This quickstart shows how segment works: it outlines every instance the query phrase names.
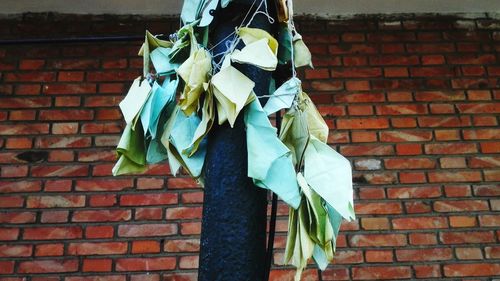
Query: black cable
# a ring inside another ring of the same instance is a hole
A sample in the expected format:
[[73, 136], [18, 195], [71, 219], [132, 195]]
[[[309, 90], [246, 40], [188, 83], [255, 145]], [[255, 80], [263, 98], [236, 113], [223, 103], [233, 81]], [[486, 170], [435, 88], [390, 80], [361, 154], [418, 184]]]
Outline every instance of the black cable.
[[[278, 199], [277, 194], [273, 193], [272, 195], [272, 199], [271, 216], [269, 224], [269, 231], [268, 244], [266, 255], [266, 275], [264, 280], [267, 281], [269, 280], [271, 268], [273, 251], [274, 249], [274, 243], [276, 227], [277, 209]], [[279, 110], [276, 114], [276, 126], [279, 132], [281, 128], [281, 114]]]
[[[144, 35], [131, 35], [127, 36], [104, 36], [82, 37], [76, 37], [54, 38], [40, 38], [18, 39], [4, 39], [0, 40], [0, 45], [10, 45], [33, 44], [51, 44], [74, 43], [81, 43], [104, 42], [117, 42], [140, 41], [144, 41]], [[169, 39], [169, 35], [161, 35], [156, 38], [163, 39]]]

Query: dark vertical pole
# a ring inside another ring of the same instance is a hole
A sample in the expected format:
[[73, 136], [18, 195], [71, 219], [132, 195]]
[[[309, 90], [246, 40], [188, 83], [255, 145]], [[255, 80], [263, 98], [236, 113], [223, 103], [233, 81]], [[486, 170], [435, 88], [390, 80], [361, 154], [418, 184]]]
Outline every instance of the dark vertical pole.
[[[267, 191], [254, 185], [251, 179], [247, 175], [247, 160], [246, 137], [243, 119], [243, 114], [239, 114], [233, 129], [227, 124], [213, 128], [208, 139], [208, 149], [204, 167], [205, 183], [199, 272], [198, 281], [263, 281], [265, 274], [266, 248], [267, 196]], [[230, 35], [240, 23], [253, 1], [241, 0], [216, 14], [218, 24], [213, 28], [211, 41], [214, 45]], [[240, 65], [235, 66], [256, 83], [254, 90], [257, 95], [267, 95], [269, 91], [269, 85], [272, 73], [264, 71], [249, 65]], [[271, 27], [266, 17], [258, 14], [250, 26], [270, 31]], [[215, 48], [214, 54], [223, 52], [227, 47], [224, 41]], [[225, 41], [231, 41], [232, 36]]]

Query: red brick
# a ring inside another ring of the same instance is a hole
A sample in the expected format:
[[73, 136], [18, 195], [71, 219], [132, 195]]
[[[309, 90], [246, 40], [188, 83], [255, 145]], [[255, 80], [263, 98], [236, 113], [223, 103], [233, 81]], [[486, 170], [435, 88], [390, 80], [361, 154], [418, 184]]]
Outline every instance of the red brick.
[[379, 188], [360, 188], [359, 191], [359, 198], [362, 199], [381, 199], [385, 198], [385, 192], [383, 189]]
[[56, 244], [52, 243], [53, 244], [39, 244], [35, 246], [35, 256], [62, 256], [64, 252], [64, 244], [60, 243]]
[[114, 206], [117, 204], [117, 196], [114, 194], [101, 194], [97, 195], [91, 195], [89, 201], [89, 205], [93, 207], [97, 207]]
[[380, 218], [376, 217], [378, 218], [363, 218], [361, 219], [361, 223], [362, 229], [369, 230], [374, 230], [389, 229], [389, 220], [386, 218]]
[[[82, 271], [85, 272], [110, 272], [112, 268], [112, 260], [110, 259], [84, 259], [83, 262]], [[109, 277], [111, 276], [106, 276], [106, 280], [114, 280]]]
[[340, 151], [341, 154], [347, 156], [363, 156], [374, 155], [378, 156], [383, 155], [390, 155], [394, 154], [394, 151], [392, 146], [388, 145], [351, 145], [347, 146], [341, 146]]
[[452, 259], [452, 248], [434, 248], [432, 249], [412, 249], [396, 250], [396, 257], [398, 261], [408, 261], [406, 262], [415, 261], [437, 261], [448, 260]]
[[422, 202], [414, 201], [412, 202], [406, 202], [404, 203], [405, 207], [407, 213], [412, 214], [418, 214], [429, 213], [432, 211], [431, 207], [429, 203], [424, 201]]
[[130, 179], [98, 179], [100, 180], [94, 179], [96, 180], [80, 180], [76, 181], [75, 191], [119, 191], [132, 188], [133, 186], [133, 181]]
[[305, 72], [305, 78], [308, 79], [326, 79], [330, 77], [330, 74], [328, 69], [323, 68], [320, 68], [316, 69], [307, 69]]
[[175, 257], [159, 257], [155, 258], [121, 258], [116, 260], [116, 271], [143, 271], [170, 270], [175, 269], [177, 261]]
[[61, 223], [68, 222], [69, 218], [69, 211], [65, 210], [67, 211], [44, 211], [42, 212], [41, 221], [43, 223]]
[[0, 135], [6, 136], [9, 135], [26, 135], [47, 134], [49, 131], [49, 124], [40, 123], [38, 124], [26, 124], [4, 125], [0, 125]]
[[440, 117], [428, 116], [424, 116], [426, 117], [418, 117], [418, 124], [422, 127], [440, 128], [447, 127], [466, 127], [471, 125], [471, 120], [468, 116]]
[[[40, 85], [24, 84], [18, 84], [15, 88], [15, 94], [18, 95], [39, 95], [41, 92], [41, 87]], [[30, 97], [31, 100], [34, 97]]]
[[124, 98], [120, 96], [88, 96], [90, 97], [86, 97], [84, 103], [86, 107], [114, 107], [118, 106], [121, 101]]
[[168, 236], [172, 235], [177, 234], [177, 224], [139, 224], [137, 225], [120, 225], [118, 228], [118, 236], [123, 237], [142, 237], [163, 236]]
[[[380, 77], [382, 76], [382, 72], [381, 68], [369, 68], [365, 67], [361, 68], [354, 68], [342, 67], [344, 68], [333, 69], [331, 72], [331, 76], [334, 78], [369, 78]], [[306, 74], [306, 79], [307, 77], [307, 72]]]
[[78, 269], [78, 260], [74, 259], [68, 259], [64, 260], [49, 260], [27, 261], [23, 261], [19, 263], [18, 273], [53, 273], [76, 272]]
[[466, 163], [465, 158], [461, 157], [445, 157], [440, 159], [440, 164], [441, 168], [449, 169], [450, 168], [466, 168]]
[[349, 240], [349, 244], [354, 247], [384, 247], [403, 246], [407, 245], [406, 236], [402, 234], [356, 234], [351, 236]]
[[438, 212], [458, 212], [477, 211], [481, 211], [488, 210], [488, 202], [480, 200], [464, 200], [458, 201], [452, 200], [454, 201], [448, 200], [450, 201], [438, 201], [434, 202], [434, 209]]
[[426, 187], [424, 186], [422, 187], [400, 187], [388, 188], [387, 191], [388, 198], [398, 199], [409, 198], [433, 198], [441, 196], [441, 190], [439, 186], [430, 186]]
[[25, 240], [45, 240], [68, 239], [73, 239], [82, 238], [82, 229], [79, 227], [44, 227], [28, 228], [24, 229], [23, 238]]
[[201, 218], [202, 211], [202, 207], [178, 207], [176, 208], [168, 208], [167, 211], [166, 218], [169, 219], [190, 219]]
[[43, 87], [43, 93], [50, 95], [68, 95], [91, 94], [95, 94], [97, 90], [96, 84], [86, 83], [65, 83], [63, 84], [48, 84]]
[[437, 244], [437, 239], [436, 234], [432, 233], [410, 233], [409, 236], [409, 240], [411, 245], [433, 245]]
[[44, 191], [49, 192], [66, 192], [71, 190], [71, 180], [46, 180], [44, 186]]
[[71, 120], [69, 121], [78, 120], [92, 120], [93, 118], [93, 111], [89, 110], [41, 110], [39, 114], [39, 119], [41, 120], [60, 121], [66, 121]]
[[352, 272], [353, 280], [371, 280], [394, 279], [398, 280], [410, 278], [411, 276], [411, 271], [410, 267], [404, 266], [379, 266], [375, 267], [353, 267]]
[[447, 222], [446, 218], [442, 217], [410, 217], [408, 218], [395, 218], [392, 220], [393, 228], [402, 230], [419, 229], [432, 229], [447, 228]]
[[355, 210], [357, 214], [398, 214], [402, 212], [402, 207], [400, 203], [399, 203], [393, 202], [395, 203], [361, 203], [355, 204]]
[[454, 105], [450, 104], [432, 104], [428, 107], [430, 107], [430, 112], [433, 114], [454, 114], [455, 112], [455, 110]]
[[335, 103], [369, 103], [384, 102], [385, 100], [384, 94], [379, 92], [371, 92], [369, 93], [357, 93], [339, 94], [335, 94], [334, 99]]
[[122, 195], [120, 198], [120, 205], [125, 206], [133, 206], [156, 205], [169, 205], [178, 203], [178, 195], [170, 193], [153, 193], [155, 194], [129, 195]]
[[370, 86], [369, 81], [347, 81], [346, 80], [345, 85], [346, 90], [351, 91], [365, 91], [370, 89]]
[[443, 64], [445, 63], [445, 59], [443, 55], [423, 55], [421, 58], [422, 64], [425, 65], [434, 65]]
[[17, 240], [17, 239], [19, 236], [20, 231], [19, 228], [0, 228], [0, 241], [8, 241]]
[[461, 216], [453, 216], [449, 218], [450, 220], [450, 226], [453, 227], [473, 227], [477, 225], [475, 217]]
[[26, 208], [68, 208], [81, 207], [85, 206], [85, 196], [81, 195], [64, 195], [58, 196], [55, 195], [51, 196], [31, 196], [27, 198]]
[[444, 187], [445, 193], [447, 197], [467, 197], [471, 196], [471, 191], [470, 186], [464, 185], [445, 185]]
[[400, 182], [403, 183], [424, 183], [428, 180], [426, 180], [426, 176], [424, 172], [400, 172], [399, 174]]
[[137, 208], [135, 214], [135, 219], [138, 220], [161, 220], [163, 217], [163, 209], [161, 208]]
[[342, 90], [343, 88], [343, 83], [340, 81], [317, 80], [316, 80], [311, 82], [311, 88], [315, 90], [316, 91], [335, 91]]
[[428, 177], [429, 175], [429, 182], [433, 183], [436, 182], [479, 182], [482, 180], [481, 177], [481, 173], [478, 171], [463, 171], [459, 172], [429, 172]]
[[480, 276], [493, 276], [500, 272], [500, 264], [492, 264], [480, 263], [470, 264], [470, 263], [465, 266], [462, 264], [448, 264], [443, 267], [444, 271], [444, 275], [448, 277], [459, 277]]
[[[64, 281], [101, 281], [102, 279], [102, 275], [100, 276], [90, 276], [78, 277], [80, 276], [65, 277]], [[125, 275], [106, 275], [106, 281], [125, 281], [127, 280]], [[104, 260], [103, 262], [105, 265], [108, 261], [109, 260]]]
[[73, 213], [72, 222], [110, 222], [123, 221], [127, 221], [131, 220], [131, 210], [86, 210], [84, 211], [76, 211]]
[[54, 72], [35, 72], [30, 72], [7, 73], [6, 74], [4, 78], [4, 81], [9, 82], [48, 82], [55, 81], [56, 76]]
[[487, 142], [485, 143], [480, 143], [481, 151], [481, 152], [486, 153], [500, 153], [500, 142]]
[[65, 165], [63, 166], [56, 165], [52, 166], [40, 166], [32, 167], [31, 172], [32, 177], [82, 177], [88, 175], [88, 166], [84, 165]]
[[417, 91], [415, 94], [415, 99], [418, 101], [427, 101], [431, 102], [442, 101], [450, 101], [465, 100], [465, 95], [463, 91]]
[[491, 100], [491, 95], [490, 91], [486, 90], [469, 90], [471, 91], [467, 91], [467, 94], [468, 100], [478, 101], [485, 100]]
[[34, 212], [2, 212], [4, 213], [0, 213], [0, 223], [3, 224], [18, 224], [31, 223], [35, 222], [36, 218], [36, 213]]
[[435, 277], [433, 278], [441, 277], [441, 270], [439, 265], [414, 265], [413, 268], [415, 272], [416, 277], [419, 278], [430, 278]]
[[41, 148], [78, 148], [89, 147], [91, 144], [91, 137], [53, 137], [45, 136], [36, 139], [36, 147]]
[[322, 106], [318, 106], [318, 110], [321, 114], [321, 115], [326, 117], [331, 116], [341, 116], [346, 115], [345, 111], [345, 107], [341, 106], [326, 106], [320, 105]]
[[85, 237], [89, 239], [106, 238], [112, 238], [113, 236], [114, 230], [112, 226], [87, 226], [85, 232]]
[[58, 77], [57, 80], [61, 82], [74, 82], [83, 81], [84, 77], [84, 72], [80, 71], [62, 71], [58, 73]]
[[78, 123], [74, 122], [69, 122], [65, 123], [56, 123], [52, 124], [52, 134], [76, 134], [78, 131]]
[[488, 243], [495, 242], [495, 234], [491, 231], [481, 231], [483, 232], [475, 231], [469, 231], [467, 232], [444, 232], [440, 233], [440, 241], [445, 244], [467, 244]]
[[435, 168], [436, 164], [434, 160], [429, 158], [392, 158], [388, 159], [385, 159], [384, 162], [386, 168], [389, 169], [430, 169]]
[[0, 208], [11, 208], [22, 207], [24, 204], [24, 198], [20, 196], [1, 196], [0, 199]]
[[123, 118], [122, 114], [120, 110], [116, 108], [117, 109], [100, 109], [96, 110], [95, 119], [98, 120], [120, 120]]
[[13, 165], [9, 166], [4, 166], [1, 171], [0, 174], [2, 178], [15, 178], [26, 177], [28, 173], [28, 167], [23, 165]]
[[36, 111], [34, 110], [11, 110], [9, 114], [9, 120], [14, 121], [33, 120], [35, 120]]
[[83, 243], [70, 243], [67, 250], [68, 254], [73, 256], [78, 255], [85, 255], [83, 256], [92, 255], [105, 255], [126, 254], [128, 246], [126, 242], [107, 242], [93, 243], [85, 242]]
[[437, 143], [433, 144], [426, 144], [425, 147], [425, 153], [428, 154], [462, 154], [475, 153], [477, 152], [477, 148], [475, 143]]
[[388, 120], [384, 118], [359, 118], [355, 119], [338, 119], [336, 123], [338, 129], [377, 129], [388, 128], [389, 124], [388, 125]]
[[94, 69], [99, 67], [99, 61], [96, 59], [60, 59], [56, 60], [52, 60], [49, 65], [53, 68], [60, 69], [72, 70], [83, 69]]
[[486, 258], [491, 259], [496, 259], [500, 258], [500, 247], [496, 246], [492, 247], [485, 247], [485, 252]]
[[32, 246], [30, 245], [0, 245], [0, 257], [4, 258], [25, 257], [30, 257], [32, 254]]
[[160, 251], [160, 243], [157, 241], [133, 241], [132, 246], [132, 253], [159, 253]]
[[81, 98], [78, 96], [58, 96], [56, 97], [55, 98], [55, 105], [58, 107], [76, 107], [80, 106], [81, 102]]
[[459, 140], [461, 139], [460, 132], [460, 130], [452, 129], [447, 129], [443, 130], [435, 130], [434, 133], [436, 140], [440, 141]]
[[476, 126], [494, 126], [498, 125], [497, 119], [492, 116], [473, 116], [473, 124]]
[[481, 186], [475, 186], [473, 187], [474, 193], [477, 196], [494, 196], [492, 197], [500, 196], [500, 189], [497, 187], [499, 186], [491, 185], [485, 185]]
[[194, 180], [190, 178], [182, 178], [178, 177], [180, 178], [169, 178], [167, 184], [167, 188], [170, 189], [186, 189], [199, 188], [199, 184]]
[[374, 263], [388, 263], [393, 262], [393, 255], [392, 251], [388, 250], [369, 250], [365, 251], [365, 257], [367, 262]]
[[468, 104], [457, 104], [456, 107], [457, 107], [459, 112], [462, 113], [468, 114], [481, 113], [481, 114], [488, 113], [500, 113], [500, 103], [472, 103]]
[[397, 144], [396, 147], [396, 151], [398, 155], [418, 155], [422, 153], [422, 148], [421, 144], [408, 144], [404, 143], [406, 144]]
[[500, 215], [480, 215], [479, 218], [479, 223], [481, 227], [497, 227], [499, 224], [500, 226]]
[[203, 203], [203, 192], [189, 192], [191, 193], [186, 193], [182, 194], [182, 202], [186, 204], [201, 203]]

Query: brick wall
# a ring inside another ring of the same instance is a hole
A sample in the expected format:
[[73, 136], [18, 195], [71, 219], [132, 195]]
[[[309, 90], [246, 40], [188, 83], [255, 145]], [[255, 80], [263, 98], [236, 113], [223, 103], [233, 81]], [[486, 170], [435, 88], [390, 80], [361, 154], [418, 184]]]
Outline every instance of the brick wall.
[[[354, 169], [357, 221], [343, 224], [339, 239], [336, 264], [323, 273], [323, 280], [383, 280], [387, 279], [462, 280], [490, 280], [495, 276], [500, 277], [500, 130], [498, 126], [500, 109], [500, 21], [485, 19], [464, 19], [436, 16], [431, 18], [395, 17], [388, 19], [372, 17], [330, 21], [303, 19], [299, 21], [300, 28], [313, 53], [316, 69], [303, 71], [305, 90], [310, 93], [332, 129], [329, 143], [352, 161]], [[110, 43], [0, 46], [0, 280], [60, 281], [107, 280], [111, 281], [196, 280], [202, 197], [202, 190], [188, 177], [171, 178], [166, 164], [155, 165], [142, 177], [111, 177], [111, 170], [114, 160], [114, 149], [124, 124], [117, 105], [133, 79], [141, 73], [141, 60], [136, 54], [140, 43]], [[178, 23], [175, 19], [90, 16], [65, 16], [48, 14], [0, 19], [0, 38], [11, 38], [141, 34], [147, 28], [156, 33], [170, 33]], [[292, 281], [293, 269], [281, 266], [287, 223], [287, 207], [280, 204], [273, 281]], [[304, 280], [319, 280], [313, 268], [305, 273]]]

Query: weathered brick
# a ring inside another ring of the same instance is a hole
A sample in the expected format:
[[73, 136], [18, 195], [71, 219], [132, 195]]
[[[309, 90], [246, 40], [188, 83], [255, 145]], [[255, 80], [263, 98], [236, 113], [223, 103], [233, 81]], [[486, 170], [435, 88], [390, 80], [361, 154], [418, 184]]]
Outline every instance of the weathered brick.
[[159, 257], [155, 258], [121, 258], [116, 260], [116, 271], [133, 271], [166, 270], [171, 270], [175, 268], [177, 263], [175, 257]]
[[72, 220], [74, 222], [108, 222], [125, 221], [129, 221], [131, 218], [131, 210], [86, 210], [84, 211], [76, 211], [73, 213]]
[[72, 272], [76, 272], [79, 268], [78, 264], [78, 260], [74, 259], [68, 259], [64, 260], [48, 260], [28, 261], [24, 261], [20, 262], [18, 272], [21, 273], [57, 273]]
[[379, 266], [375, 267], [353, 267], [352, 270], [353, 280], [373, 280], [390, 279], [394, 279], [398, 280], [410, 278], [411, 276], [411, 268], [407, 266]]
[[444, 268], [444, 275], [448, 277], [461, 277], [484, 276], [489, 276], [496, 275], [500, 270], [500, 265], [496, 264], [478, 263], [472, 264], [468, 263], [466, 267], [464, 264], [452, 264], [444, 265], [443, 270]]
[[168, 236], [176, 234], [178, 232], [176, 224], [140, 224], [134, 225], [128, 224], [130, 225], [120, 225], [118, 228], [118, 236], [123, 237], [141, 237], [162, 236]]
[[96, 242], [92, 243], [86, 242], [81, 243], [70, 243], [67, 251], [69, 255], [85, 255], [83, 256], [92, 255], [109, 255], [124, 254], [127, 252], [128, 246], [126, 242]]
[[433, 261], [450, 260], [452, 257], [452, 248], [434, 248], [432, 249], [419, 249], [411, 250], [413, 249], [403, 250], [396, 250], [396, 257], [398, 261]]
[[407, 229], [405, 230], [412, 229], [432, 229], [447, 228], [447, 222], [446, 218], [442, 217], [417, 217], [415, 218], [409, 217], [407, 218], [396, 218], [392, 220], [393, 228], [396, 229], [402, 229], [400, 230]]
[[440, 233], [440, 241], [445, 244], [469, 244], [486, 243], [490, 243], [495, 241], [495, 234], [491, 231], [481, 231], [483, 232], [478, 231], [470, 232], [444, 232]]

